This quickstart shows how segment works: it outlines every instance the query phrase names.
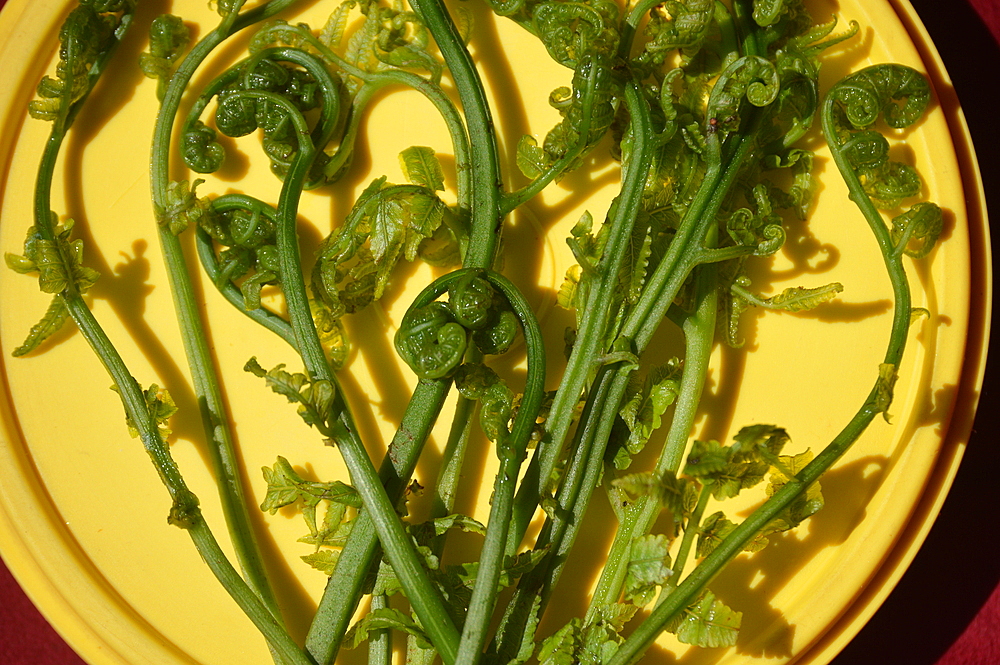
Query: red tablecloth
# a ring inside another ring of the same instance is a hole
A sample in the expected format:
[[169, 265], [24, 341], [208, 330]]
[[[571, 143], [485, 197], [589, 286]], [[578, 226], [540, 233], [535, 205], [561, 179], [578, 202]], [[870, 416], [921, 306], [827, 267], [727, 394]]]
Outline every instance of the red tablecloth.
[[[912, 566], [884, 605], [836, 661], [833, 665], [1000, 665], [1000, 448], [997, 437], [996, 361], [988, 367], [975, 429], [954, 485], [939, 518]], [[990, 210], [1000, 210], [1000, 167], [992, 159], [992, 150], [1000, 148], [1000, 46], [1000, 0], [911, 0], [927, 27], [947, 66], [967, 117], [978, 153]], [[0, 665], [79, 665], [83, 664], [31, 604], [5, 566], [0, 562]]]

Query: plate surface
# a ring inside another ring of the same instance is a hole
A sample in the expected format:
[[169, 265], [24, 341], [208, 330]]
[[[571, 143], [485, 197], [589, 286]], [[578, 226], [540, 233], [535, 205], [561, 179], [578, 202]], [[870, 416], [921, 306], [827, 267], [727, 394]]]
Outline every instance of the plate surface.
[[[980, 378], [967, 370], [985, 349], [966, 346], [971, 326], [979, 331], [989, 319], [973, 305], [987, 284], [971, 283], [970, 230], [983, 237], [982, 198], [961, 120], [943, 70], [910, 9], [880, 1], [810, 2], [815, 18], [833, 14], [862, 24], [862, 35], [826, 59], [822, 82], [827, 86], [848, 71], [876, 62], [899, 61], [932, 74], [940, 105], [917, 128], [899, 137], [897, 152], [921, 170], [929, 197], [948, 213], [944, 240], [927, 261], [908, 268], [916, 304], [932, 313], [913, 333], [892, 410], [892, 426], [878, 421], [822, 482], [828, 506], [807, 523], [757, 555], [738, 558], [712, 586], [718, 596], [745, 615], [740, 642], [731, 650], [691, 650], [665, 639], [646, 663], [828, 662], [885, 596], [918, 547], [947, 490], [971, 421], [971, 410], [954, 406]], [[270, 663], [262, 641], [213, 579], [183, 532], [164, 524], [169, 501], [140, 445], [128, 437], [110, 381], [78, 333], [67, 331], [26, 359], [9, 357], [47, 305], [32, 279], [0, 272], [0, 366], [3, 371], [0, 442], [0, 548], [11, 569], [66, 640], [91, 663]], [[104, 275], [92, 292], [94, 309], [140, 383], [167, 385], [183, 410], [174, 422], [174, 455], [214, 526], [220, 522], [190, 389], [154, 230], [147, 183], [148, 141], [156, 111], [155, 84], [142, 78], [133, 62], [145, 45], [141, 26], [167, 9], [206, 26], [214, 21], [204, 2], [144, 4], [133, 30], [66, 144], [54, 194], [55, 210], [79, 221], [87, 262]], [[744, 327], [745, 349], [716, 353], [709, 401], [695, 435], [725, 440], [743, 424], [771, 421], [788, 429], [796, 451], [821, 448], [866, 396], [889, 322], [889, 292], [876, 249], [824, 149], [819, 150], [820, 190], [814, 213], [762, 275], [760, 283], [774, 289], [839, 281], [846, 287], [840, 302], [807, 316], [759, 315]], [[202, 293], [250, 486], [257, 502], [265, 490], [258, 471], [280, 454], [319, 479], [347, 478], [334, 450], [322, 446], [285, 404], [240, 369], [252, 354], [265, 366], [298, 364], [282, 344], [249, 324], [204, 283]], [[39, 78], [52, 67], [54, 38], [67, 3], [12, 0], [0, 15], [0, 58], [5, 64], [0, 137], [0, 247], [18, 253], [30, 215], [30, 188], [48, 124], [25, 119], [24, 109]], [[516, 277], [550, 332], [550, 376], [558, 376], [566, 314], [554, 307], [554, 293], [571, 259], [563, 240], [584, 209], [603, 216], [619, 178], [613, 162], [598, 156], [596, 177], [569, 177], [512, 219], [506, 274]], [[474, 48], [495, 104], [508, 174], [517, 137], [526, 132], [541, 137], [557, 119], [545, 98], [569, 76], [511, 24], [493, 21], [478, 3], [468, 5], [475, 18]], [[302, 209], [303, 241], [314, 246], [343, 216], [362, 187], [379, 174], [399, 181], [398, 151], [416, 142], [449, 152], [447, 134], [434, 112], [412, 93], [392, 92], [370, 114], [357, 172], [332, 190], [307, 196]], [[358, 316], [351, 323], [352, 337], [367, 341], [352, 359], [348, 387], [373, 457], [381, 457], [414, 381], [392, 352], [389, 338], [412, 294], [434, 274], [421, 266], [389, 294], [384, 307]], [[325, 578], [297, 560], [310, 548], [296, 541], [305, 531], [300, 518], [281, 513], [257, 519], [292, 629], [302, 635]], [[240, 189], [274, 201], [278, 188], [248, 139], [244, 161], [208, 179], [200, 194]], [[485, 520], [489, 487], [470, 474], [464, 509]], [[597, 563], [578, 554], [563, 579], [590, 580]], [[580, 607], [586, 598], [587, 584], [563, 583], [566, 608]], [[330, 7], [309, 2], [300, 19], [319, 27]], [[606, 525], [582, 534], [596, 544], [611, 542]], [[429, 461], [416, 471], [425, 486], [435, 475]], [[493, 459], [484, 446], [479, 461], [488, 480]], [[222, 60], [238, 58], [242, 50], [225, 48]], [[445, 440], [440, 427], [432, 446]]]

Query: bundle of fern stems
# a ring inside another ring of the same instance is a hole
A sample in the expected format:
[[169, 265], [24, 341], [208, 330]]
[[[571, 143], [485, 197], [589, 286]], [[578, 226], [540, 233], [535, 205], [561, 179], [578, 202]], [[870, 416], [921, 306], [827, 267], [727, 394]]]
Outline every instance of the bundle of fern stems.
[[[518, 175], [504, 173], [484, 84], [466, 45], [476, 37], [466, 12], [437, 0], [349, 0], [335, 8], [322, 31], [280, 19], [297, 0], [272, 0], [247, 8], [241, 0], [218, 0], [219, 23], [192, 46], [184, 20], [169, 14], [154, 19], [140, 67], [159, 83], [150, 175], [155, 220], [236, 561], [225, 556], [166, 446], [167, 422], [176, 409], [166, 390], [137, 382], [89, 309], [85, 294], [98, 278], [49, 202], [56, 157], [75, 119], [135, 16], [137, 0], [82, 0], [63, 25], [57, 76], [44, 78], [30, 113], [52, 123], [35, 190], [35, 218], [21, 255], [7, 254], [8, 266], [34, 274], [53, 303], [16, 355], [33, 350], [72, 318], [112, 376], [132, 432], [147, 449], [172, 500], [169, 522], [185, 530], [218, 579], [263, 634], [278, 664], [333, 663], [341, 651], [367, 643], [370, 663], [391, 663], [394, 640], [405, 635], [407, 663], [633, 663], [667, 630], [684, 643], [710, 647], [735, 645], [742, 614], [716, 598], [706, 586], [738, 553], [766, 548], [768, 535], [792, 529], [823, 506], [818, 479], [889, 405], [909, 326], [920, 314], [911, 307], [903, 260], [927, 255], [941, 230], [941, 210], [921, 201], [889, 221], [882, 215], [919, 195], [922, 180], [912, 167], [891, 161], [879, 126], [906, 127], [920, 119], [931, 97], [924, 76], [903, 65], [876, 65], [849, 75], [821, 96], [818, 81], [821, 54], [858, 34], [856, 23], [838, 32], [835, 20], [815, 23], [799, 0], [645, 0], [623, 7], [609, 0], [490, 0], [491, 10], [525, 28], [567, 72], [568, 84], [549, 95], [562, 120], [543, 139], [523, 136], [517, 144]], [[834, 160], [884, 259], [895, 301], [885, 354], [855, 414], [819, 453], [781, 454], [790, 437], [779, 425], [745, 425], [728, 443], [690, 440], [716, 345], [739, 345], [739, 316], [752, 306], [800, 312], [837, 297], [839, 283], [791, 289], [767, 298], [752, 290], [752, 264], [781, 250], [787, 220], [805, 219], [813, 203], [812, 152], [797, 145], [818, 118]], [[248, 361], [245, 368], [291, 402], [324, 443], [340, 451], [351, 483], [304, 481], [283, 457], [266, 470], [265, 511], [298, 504], [306, 518], [317, 554], [307, 559], [330, 576], [304, 644], [295, 643], [286, 629], [255, 538], [226, 406], [182, 244], [182, 234], [195, 234], [201, 266], [226, 300], [291, 346], [302, 360], [301, 373]], [[593, 150], [610, 150], [621, 169], [620, 190], [599, 224], [584, 214], [567, 240], [576, 260], [558, 293], [558, 304], [575, 312], [562, 377], [545, 377], [545, 347], [539, 320], [517, 285], [502, 274], [502, 232], [511, 213], [588, 160]], [[443, 201], [444, 171], [432, 147], [414, 146], [400, 154], [407, 184], [375, 178], [304, 268], [296, 222], [302, 192], [330, 185], [350, 171], [365, 112], [385, 87], [416, 89], [440, 112], [451, 138], [457, 184], [453, 204]], [[395, 348], [417, 377], [416, 387], [378, 469], [370, 457], [338, 378], [351, 344], [342, 320], [381, 298], [400, 260], [430, 262], [440, 274], [410, 305], [395, 334]], [[597, 488], [605, 493], [619, 523], [588, 608], [548, 636], [537, 631]], [[171, 180], [179, 159], [194, 173], [215, 173], [227, 158], [218, 134], [235, 137], [256, 133], [282, 186], [273, 205], [244, 193], [200, 197], [198, 179]], [[401, 509], [418, 459], [452, 388], [458, 396], [427, 522], [411, 523]], [[465, 452], [482, 430], [499, 459], [487, 523], [454, 512]], [[248, 54], [197, 91], [189, 85], [211, 53], [247, 28], [254, 31]], [[763, 483], [767, 498], [738, 524], [706, 508]], [[445, 536], [455, 528], [483, 536], [477, 561], [444, 565]], [[684, 339], [676, 358], [658, 366], [642, 358], [663, 326], [677, 327]], [[525, 350], [525, 385], [511, 387], [487, 362], [513, 348]], [[666, 432], [652, 468], [636, 472], [631, 461], [661, 427]], [[524, 542], [535, 520], [544, 522], [533, 542]], [[264, 288], [280, 294], [281, 307], [261, 295]]]

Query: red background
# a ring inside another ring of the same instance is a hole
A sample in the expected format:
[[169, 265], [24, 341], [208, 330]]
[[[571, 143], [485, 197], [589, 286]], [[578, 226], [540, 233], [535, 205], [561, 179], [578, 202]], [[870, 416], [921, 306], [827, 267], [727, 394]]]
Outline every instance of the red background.
[[[835, 661], [833, 665], [1000, 665], [1000, 449], [997, 444], [996, 358], [989, 363], [974, 432], [953, 487], [937, 522], [907, 573], [879, 611]], [[1000, 0], [911, 0], [940, 52], [958, 93], [976, 145], [989, 208], [1000, 211], [1000, 166], [991, 159], [1000, 142]], [[4, 565], [0, 561], [0, 665], [83, 665], [83, 661], [68, 647], [33, 606]]]

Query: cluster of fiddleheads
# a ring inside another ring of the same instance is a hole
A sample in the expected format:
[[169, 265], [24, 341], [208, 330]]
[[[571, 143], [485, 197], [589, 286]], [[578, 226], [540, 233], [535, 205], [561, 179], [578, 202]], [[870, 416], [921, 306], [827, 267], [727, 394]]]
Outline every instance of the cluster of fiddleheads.
[[[246, 10], [238, 0], [219, 3], [220, 24], [187, 52], [188, 30], [174, 15], [155, 19], [141, 69], [157, 82], [161, 106], [152, 158], [153, 204], [228, 521], [246, 584], [218, 548], [164, 443], [174, 404], [157, 386], [139, 389], [79, 298], [98, 278], [82, 261], [82, 247], [49, 209], [45, 176], [23, 255], [7, 257], [15, 271], [35, 273], [54, 304], [18, 353], [34, 348], [72, 315], [114, 375], [131, 431], [142, 438], [174, 500], [169, 521], [188, 530], [212, 568], [283, 659], [293, 663], [333, 662], [339, 649], [369, 641], [373, 662], [389, 662], [389, 630], [408, 634], [411, 663], [526, 662], [631, 663], [664, 630], [686, 643], [712, 647], [733, 645], [742, 619], [705, 586], [736, 553], [766, 548], [770, 535], [795, 527], [824, 504], [817, 479], [889, 404], [912, 313], [901, 257], [925, 258], [941, 233], [942, 212], [931, 202], [898, 208], [924, 188], [915, 168], [892, 159], [890, 141], [875, 128], [879, 117], [896, 130], [916, 123], [930, 99], [927, 84], [915, 70], [893, 65], [874, 66], [843, 79], [820, 102], [819, 56], [859, 30], [834, 34], [835, 20], [815, 26], [799, 1], [643, 0], [625, 12], [608, 0], [498, 0], [490, 5], [539, 38], [552, 59], [573, 73], [548, 99], [562, 117], [540, 143], [531, 135], [517, 142], [516, 163], [528, 184], [508, 192], [484, 90], [467, 48], [468, 23], [453, 21], [439, 0], [343, 2], [321, 31], [277, 19], [255, 31], [247, 56], [197, 91], [180, 133], [180, 159], [195, 174], [214, 174], [224, 166], [231, 139], [256, 134], [282, 190], [273, 204], [245, 192], [199, 196], [202, 179], [170, 181], [170, 133], [183, 94], [206, 56], [237, 31], [269, 18], [292, 2], [277, 0]], [[814, 193], [812, 152], [796, 145], [820, 114], [832, 153], [882, 250], [895, 293], [893, 331], [873, 389], [845, 429], [818, 454], [782, 455], [791, 440], [780, 426], [743, 426], [729, 442], [689, 440], [716, 341], [739, 347], [739, 318], [750, 306], [799, 311], [820, 305], [843, 290], [838, 282], [766, 296], [753, 291], [748, 262], [780, 251], [789, 217], [806, 218]], [[310, 563], [331, 577], [303, 649], [289, 638], [252, 541], [221, 398], [177, 236], [195, 231], [201, 263], [226, 300], [288, 342], [301, 359], [302, 372], [248, 362], [244, 368], [296, 406], [304, 422], [343, 454], [353, 484], [307, 481], [282, 457], [264, 473], [268, 488], [263, 510], [299, 505], [309, 527]], [[582, 216], [567, 241], [575, 259], [557, 299], [576, 315], [567, 343], [567, 369], [554, 392], [546, 392], [544, 346], [537, 318], [517, 286], [495, 271], [504, 216], [573, 169], [604, 141], [621, 167], [621, 189], [604, 217]], [[414, 145], [400, 154], [406, 184], [375, 177], [310, 258], [303, 259], [296, 229], [301, 195], [339, 180], [350, 169], [366, 111], [379, 90], [395, 85], [416, 89], [439, 111], [449, 132], [457, 170], [453, 205], [435, 148]], [[447, 272], [422, 291], [400, 320], [394, 347], [416, 377], [416, 387], [379, 470], [371, 461], [336, 373], [348, 358], [344, 319], [381, 299], [398, 275], [398, 262], [421, 260]], [[86, 1], [63, 27], [57, 78], [44, 78], [31, 113], [53, 122], [60, 140], [131, 18], [132, 4]], [[588, 611], [541, 640], [536, 633], [596, 488], [603, 485], [619, 522]], [[460, 394], [431, 518], [415, 524], [398, 515], [417, 461], [451, 386]], [[481, 428], [500, 461], [486, 525], [452, 510], [476, 408]], [[513, 346], [522, 334], [528, 370], [520, 395], [487, 363]], [[478, 561], [442, 565], [444, 535], [455, 528], [483, 536]], [[683, 356], [652, 367], [642, 357], [665, 320], [684, 335]], [[764, 483], [768, 499], [739, 523], [707, 507]], [[666, 440], [651, 469], [635, 471], [632, 464], [661, 426]], [[527, 550], [520, 545], [539, 506], [545, 522]], [[498, 588], [514, 586], [503, 616], [495, 616]], [[348, 628], [364, 593], [371, 592], [371, 609]], [[265, 286], [281, 304], [265, 308]], [[53, 151], [41, 169], [51, 176]], [[887, 225], [879, 210], [897, 212]], [[404, 594], [411, 615], [393, 597]], [[445, 91], [452, 80], [459, 104]]]
[[506, 352], [514, 342], [518, 329], [518, 320], [508, 303], [501, 297], [485, 277], [469, 271], [464, 278], [449, 286], [449, 302], [435, 301], [409, 308], [395, 335], [395, 345], [399, 354], [420, 378], [438, 379], [448, 375], [461, 363], [470, 344], [474, 343], [477, 350], [483, 355], [498, 355]]

